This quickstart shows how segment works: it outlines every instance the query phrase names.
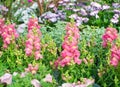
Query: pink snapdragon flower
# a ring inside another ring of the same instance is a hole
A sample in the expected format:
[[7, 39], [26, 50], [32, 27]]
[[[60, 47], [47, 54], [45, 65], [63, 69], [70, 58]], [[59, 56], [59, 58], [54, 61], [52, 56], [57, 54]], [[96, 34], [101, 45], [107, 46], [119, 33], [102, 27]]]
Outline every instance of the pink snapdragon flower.
[[78, 50], [78, 42], [80, 35], [79, 34], [79, 30], [76, 25], [69, 23], [68, 23], [66, 27], [66, 36], [64, 38], [64, 42], [62, 44], [63, 51], [61, 53], [59, 59], [58, 57], [58, 61], [57, 59], [54, 64], [55, 64], [55, 67], [58, 67], [59, 64], [62, 68], [63, 67], [70, 64], [73, 59], [74, 63], [81, 64], [81, 60], [79, 59], [80, 53]]
[[42, 55], [40, 53], [41, 49], [40, 42], [41, 33], [39, 29], [40, 27], [38, 24], [38, 20], [36, 19], [30, 19], [28, 23], [28, 33], [26, 42], [26, 46], [25, 51], [27, 56], [32, 56], [33, 54], [36, 60], [43, 58], [42, 57]]
[[111, 49], [111, 55], [110, 64], [116, 67], [118, 64], [120, 60], [120, 47], [118, 47], [114, 44]]
[[102, 46], [105, 47], [107, 46], [108, 42], [111, 44], [113, 44], [113, 42], [116, 38], [117, 39], [118, 36], [117, 31], [115, 28], [107, 28], [105, 32], [105, 35], [104, 33], [102, 37], [103, 43], [102, 41]]
[[36, 74], [38, 69], [38, 65], [36, 64], [34, 67], [32, 64], [28, 64], [28, 68], [25, 68], [26, 73], [27, 72], [31, 72], [32, 74]]
[[36, 18], [30, 18], [28, 24], [28, 31], [34, 29], [32, 28], [36, 28], [39, 29], [40, 27], [38, 24], [38, 19]]
[[15, 39], [18, 38], [19, 35], [18, 34], [15, 28], [15, 24], [8, 24], [10, 25], [5, 25], [3, 26], [1, 31], [1, 35], [3, 39], [3, 44], [4, 42], [3, 47], [6, 48], [7, 48], [10, 43], [15, 43]]

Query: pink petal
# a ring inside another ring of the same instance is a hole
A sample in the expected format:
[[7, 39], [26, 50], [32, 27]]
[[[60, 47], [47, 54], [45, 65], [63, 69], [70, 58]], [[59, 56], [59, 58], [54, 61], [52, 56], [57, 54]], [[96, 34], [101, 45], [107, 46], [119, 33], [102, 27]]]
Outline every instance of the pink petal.
[[44, 79], [42, 79], [46, 82], [48, 82], [52, 83], [52, 76], [49, 74], [48, 73]]
[[40, 83], [37, 79], [33, 79], [31, 82], [31, 84], [35, 87], [41, 87]]
[[4, 75], [0, 77], [0, 83], [2, 83], [11, 84], [12, 82], [12, 75], [8, 73], [4, 74]]

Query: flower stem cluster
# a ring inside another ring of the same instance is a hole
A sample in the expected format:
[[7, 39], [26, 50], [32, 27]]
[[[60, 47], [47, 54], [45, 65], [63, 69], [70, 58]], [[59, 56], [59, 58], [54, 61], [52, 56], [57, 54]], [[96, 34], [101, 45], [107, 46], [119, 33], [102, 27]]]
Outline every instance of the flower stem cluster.
[[68, 65], [73, 61], [75, 62], [73, 63], [81, 64], [81, 60], [79, 59], [80, 53], [78, 49], [78, 43], [80, 35], [79, 34], [79, 30], [75, 24], [69, 23], [68, 23], [66, 27], [66, 36], [64, 38], [64, 42], [62, 44], [63, 51], [61, 53], [59, 58], [57, 58], [59, 59], [55, 61], [55, 66], [57, 67], [59, 65], [63, 67], [66, 65]]
[[39, 29], [40, 27], [38, 24], [38, 20], [36, 19], [30, 19], [28, 23], [28, 33], [26, 42], [26, 46], [25, 51], [27, 56], [32, 56], [33, 54], [36, 60], [37, 60], [43, 57], [42, 56], [40, 53], [41, 48], [40, 43], [40, 41], [41, 33]]

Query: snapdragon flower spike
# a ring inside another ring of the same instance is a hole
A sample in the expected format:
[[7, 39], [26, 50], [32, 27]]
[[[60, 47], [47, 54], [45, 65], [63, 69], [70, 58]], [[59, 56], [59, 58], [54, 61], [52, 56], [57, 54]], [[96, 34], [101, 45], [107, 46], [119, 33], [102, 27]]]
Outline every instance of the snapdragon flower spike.
[[113, 42], [116, 38], [117, 39], [118, 36], [117, 31], [115, 28], [107, 28], [105, 32], [105, 35], [104, 33], [102, 37], [103, 43], [102, 41], [102, 46], [105, 47], [108, 45], [108, 41], [110, 44], [113, 44]]
[[55, 64], [56, 68], [59, 64], [62, 68], [63, 67], [70, 64], [73, 60], [75, 62], [73, 63], [81, 64], [81, 60], [79, 59], [80, 53], [78, 50], [78, 42], [80, 35], [79, 34], [79, 30], [75, 24], [69, 23], [68, 23], [66, 27], [66, 36], [64, 38], [64, 42], [62, 44], [63, 51], [61, 53], [60, 58], [59, 56], [58, 60], [56, 60], [54, 64]]
[[[37, 60], [42, 58], [42, 55], [40, 53], [41, 49], [40, 42], [41, 33], [39, 29], [41, 27], [38, 25], [38, 21], [35, 19], [30, 19], [28, 23], [28, 33], [27, 37], [28, 39], [26, 41], [26, 45], [25, 52], [27, 56], [32, 56], [32, 54], [35, 58]], [[34, 24], [31, 24], [31, 22], [33, 22], [34, 20]]]
[[8, 25], [4, 25], [1, 32], [1, 35], [3, 39], [4, 44], [3, 45], [4, 48], [7, 48], [10, 43], [15, 43], [15, 39], [18, 38], [19, 35], [18, 34], [15, 28], [15, 24], [10, 24]]
[[111, 55], [110, 64], [115, 67], [117, 66], [120, 60], [120, 47], [118, 47], [114, 44], [111, 49]]

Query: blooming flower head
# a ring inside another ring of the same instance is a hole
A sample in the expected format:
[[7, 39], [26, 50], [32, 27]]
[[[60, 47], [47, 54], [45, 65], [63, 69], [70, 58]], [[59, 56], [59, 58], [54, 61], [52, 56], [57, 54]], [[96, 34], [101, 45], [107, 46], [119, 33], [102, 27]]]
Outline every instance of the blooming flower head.
[[78, 45], [78, 41], [80, 36], [79, 34], [79, 30], [75, 24], [69, 23], [68, 23], [66, 27], [66, 37], [65, 35], [64, 40], [62, 44], [63, 51], [61, 53], [60, 58], [59, 56], [58, 60], [56, 60], [54, 64], [55, 64], [56, 68], [59, 64], [62, 68], [63, 67], [70, 64], [73, 60], [75, 62], [73, 63], [80, 64], [81, 64], [82, 61], [79, 59], [80, 53], [78, 50], [78, 46], [76, 45]]
[[38, 19], [36, 18], [30, 18], [28, 24], [28, 31], [33, 29], [34, 28], [38, 28], [39, 30], [40, 26], [38, 24]]
[[116, 39], [117, 39], [118, 36], [117, 31], [115, 28], [106, 28], [105, 34], [103, 34], [102, 39], [103, 41], [102, 46], [105, 47], [107, 46], [108, 42], [112, 44], [114, 43], [112, 42]]
[[38, 25], [38, 20], [36, 19], [30, 19], [28, 23], [28, 32], [27, 36], [26, 45], [25, 52], [27, 56], [32, 56], [33, 54], [36, 60], [43, 58], [42, 57], [42, 55], [40, 53], [41, 48], [40, 41], [41, 33], [39, 28], [41, 27]]
[[120, 60], [120, 47], [115, 44], [113, 44], [111, 48], [111, 53], [110, 64], [115, 67], [117, 66]]
[[3, 47], [6, 48], [7, 48], [10, 43], [15, 43], [15, 39], [18, 38], [19, 35], [18, 34], [15, 28], [15, 24], [8, 24], [10, 25], [5, 25], [2, 27], [1, 28], [1, 35], [3, 39], [3, 44], [4, 42]]

